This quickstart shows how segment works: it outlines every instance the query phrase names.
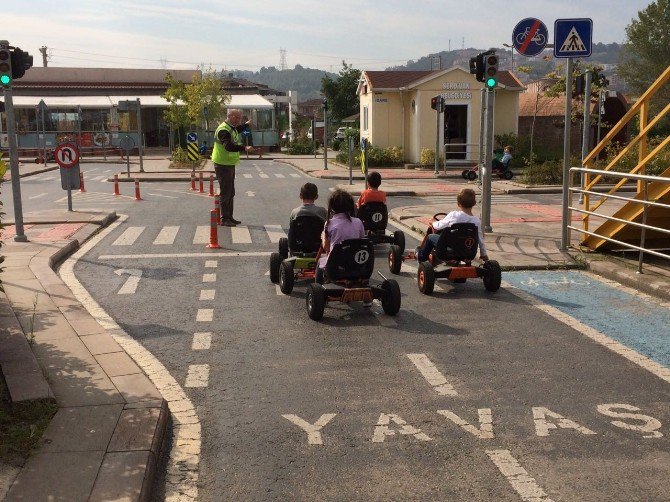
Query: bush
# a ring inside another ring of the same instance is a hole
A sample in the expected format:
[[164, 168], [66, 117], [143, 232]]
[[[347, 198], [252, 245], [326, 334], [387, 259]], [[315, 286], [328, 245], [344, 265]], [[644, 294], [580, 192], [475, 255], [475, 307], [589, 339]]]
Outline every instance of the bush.
[[288, 146], [288, 153], [292, 155], [305, 155], [314, 154], [315, 150], [314, 145], [312, 140], [305, 138], [298, 138], [295, 140], [290, 142]]
[[[666, 145], [646, 166], [646, 174], [650, 175], [659, 176], [670, 166], [670, 145]], [[635, 147], [630, 150], [618, 161], [613, 170], [619, 172], [630, 172], [638, 164], [639, 158], [639, 148]], [[597, 162], [592, 166], [597, 169], [604, 169], [620, 153], [624, 146], [617, 143], [613, 143], [605, 148], [605, 159]], [[647, 152], [651, 152], [662, 142], [662, 138], [653, 137], [648, 140]]]
[[332, 150], [337, 151], [339, 151], [342, 145], [342, 140], [338, 139], [334, 139], [331, 146]]
[[[376, 148], [369, 144], [368, 145], [367, 153], [368, 157], [368, 167], [385, 167], [397, 165], [402, 165], [404, 161], [403, 152], [402, 148], [396, 146], [387, 148]], [[336, 154], [336, 161], [344, 164], [348, 163], [348, 151], [344, 151]], [[355, 149], [354, 152], [353, 159], [354, 165], [360, 165], [361, 160], [360, 149]]]
[[[435, 153], [434, 149], [426, 148], [422, 148], [420, 155], [420, 163], [423, 165], [434, 165], [435, 161]], [[441, 156], [438, 160], [438, 165], [443, 167], [443, 160]]]
[[176, 163], [181, 163], [185, 164], [189, 162], [187, 151], [180, 146], [177, 146], [172, 152], [172, 161]]

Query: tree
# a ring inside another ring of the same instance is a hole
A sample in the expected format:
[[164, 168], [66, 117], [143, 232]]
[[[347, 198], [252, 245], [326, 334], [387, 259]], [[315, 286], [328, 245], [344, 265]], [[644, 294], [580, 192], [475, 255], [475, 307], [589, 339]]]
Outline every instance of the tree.
[[346, 117], [359, 112], [359, 99], [356, 92], [361, 75], [361, 71], [352, 67], [344, 61], [342, 63], [343, 67], [339, 73], [338, 79], [334, 80], [329, 75], [322, 78], [321, 92], [327, 100], [331, 116], [334, 121], [338, 121]]
[[[626, 28], [627, 39], [620, 55], [620, 60], [617, 73], [627, 84], [631, 90], [640, 95], [647, 89], [670, 64], [670, 4], [670, 0], [657, 0], [638, 13], [638, 19], [634, 19]], [[670, 98], [670, 88], [666, 86], [656, 95], [659, 100], [667, 102]]]

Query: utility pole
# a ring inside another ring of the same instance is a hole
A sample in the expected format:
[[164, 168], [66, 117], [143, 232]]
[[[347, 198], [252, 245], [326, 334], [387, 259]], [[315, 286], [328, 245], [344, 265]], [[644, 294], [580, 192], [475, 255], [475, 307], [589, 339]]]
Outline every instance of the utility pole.
[[491, 167], [493, 155], [493, 144], [494, 138], [493, 115], [495, 99], [495, 92], [493, 88], [488, 88], [486, 91], [487, 100], [486, 111], [486, 138], [485, 159], [484, 164], [480, 170], [480, 175], [482, 179], [482, 200], [481, 219], [484, 232], [489, 233], [493, 231], [491, 224], [491, 186], [492, 182], [491, 175]]
[[[582, 167], [584, 167], [583, 160], [587, 157], [590, 150], [590, 120], [592, 71], [588, 68], [585, 73], [585, 86], [584, 105], [583, 128], [582, 151]], [[585, 179], [586, 175], [582, 172], [580, 175], [580, 185], [582, 191], [585, 187]], [[582, 204], [584, 199], [584, 193], [580, 191], [579, 199], [579, 203]]]
[[567, 58], [566, 71], [566, 86], [565, 91], [566, 101], [564, 133], [564, 148], [563, 171], [563, 182], [562, 186], [563, 192], [562, 224], [561, 251], [566, 251], [569, 245], [570, 232], [567, 226], [571, 224], [568, 220], [570, 212], [569, 207], [571, 204], [570, 179], [570, 149], [571, 119], [571, 108], [573, 61], [573, 58]]
[[[327, 100], [324, 99], [323, 104], [323, 113], [324, 125], [323, 129], [324, 133], [323, 134], [324, 156], [324, 170], [328, 170], [327, 160], [328, 138], [328, 105]], [[313, 137], [315, 132], [313, 131]]]

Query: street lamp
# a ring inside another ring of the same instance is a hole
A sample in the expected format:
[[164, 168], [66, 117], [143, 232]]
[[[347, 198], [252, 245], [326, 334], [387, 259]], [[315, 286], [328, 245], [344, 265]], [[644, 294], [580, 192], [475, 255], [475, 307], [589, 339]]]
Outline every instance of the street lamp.
[[514, 71], [514, 46], [509, 44], [503, 43], [502, 45], [507, 48], [511, 49], [511, 69], [513, 73]]

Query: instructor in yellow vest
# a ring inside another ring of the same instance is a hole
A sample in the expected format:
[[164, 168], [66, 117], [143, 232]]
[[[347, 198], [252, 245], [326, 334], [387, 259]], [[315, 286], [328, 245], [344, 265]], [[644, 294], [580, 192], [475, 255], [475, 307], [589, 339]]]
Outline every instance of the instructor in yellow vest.
[[226, 120], [218, 126], [214, 134], [215, 138], [211, 159], [214, 164], [216, 174], [220, 187], [221, 225], [233, 227], [242, 222], [233, 218], [233, 201], [235, 193], [235, 166], [240, 162], [240, 151], [253, 152], [253, 146], [245, 146], [241, 144], [241, 133], [247, 124], [242, 124], [242, 112], [238, 109], [228, 109]]

